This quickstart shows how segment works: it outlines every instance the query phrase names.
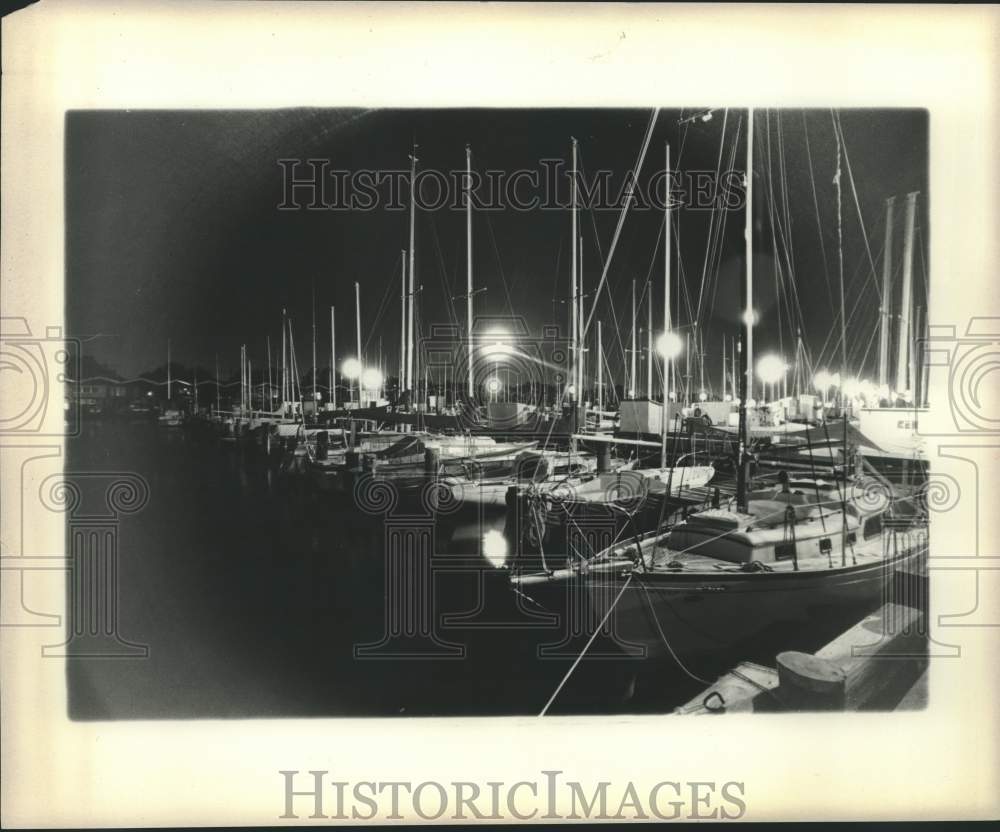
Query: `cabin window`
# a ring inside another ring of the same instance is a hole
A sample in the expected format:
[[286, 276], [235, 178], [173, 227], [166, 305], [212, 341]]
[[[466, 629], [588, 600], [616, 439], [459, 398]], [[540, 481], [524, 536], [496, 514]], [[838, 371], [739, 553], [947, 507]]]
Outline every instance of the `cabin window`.
[[819, 549], [821, 554], [825, 554], [829, 555], [832, 551], [832, 543], [831, 538], [825, 537], [820, 539], [819, 544]]
[[846, 544], [850, 546], [855, 545], [857, 538], [856, 532], [852, 531], [847, 533]]
[[863, 529], [863, 536], [865, 540], [881, 534], [882, 528], [882, 515], [876, 515], [869, 518], [865, 521]]
[[794, 542], [786, 542], [775, 545], [775, 560], [780, 561], [789, 560], [794, 558], [796, 554], [796, 546]]

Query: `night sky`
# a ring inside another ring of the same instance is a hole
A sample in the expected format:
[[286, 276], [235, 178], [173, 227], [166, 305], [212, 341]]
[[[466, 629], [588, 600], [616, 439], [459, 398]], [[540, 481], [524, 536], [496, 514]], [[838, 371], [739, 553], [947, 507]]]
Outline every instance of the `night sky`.
[[[564, 159], [558, 199], [567, 201], [571, 135], [578, 138], [582, 172], [591, 180], [599, 169], [611, 171], [609, 193], [616, 198], [641, 149], [650, 110], [294, 110], [73, 112], [66, 119], [67, 317], [69, 334], [85, 340], [84, 352], [129, 378], [163, 364], [169, 337], [174, 361], [211, 369], [218, 353], [225, 375], [238, 367], [240, 343], [247, 343], [255, 365], [263, 364], [267, 334], [277, 354], [283, 305], [293, 319], [301, 369], [310, 367], [309, 336], [313, 290], [319, 324], [319, 366], [327, 366], [329, 305], [337, 305], [338, 357], [354, 352], [354, 280], [361, 283], [364, 350], [371, 360], [382, 346], [387, 368], [395, 369], [399, 335], [400, 250], [408, 247], [408, 212], [379, 207], [369, 211], [277, 210], [284, 197], [281, 159], [329, 159], [329, 169], [407, 170], [414, 141], [422, 170], [463, 171], [468, 142], [476, 171], [529, 169], [545, 179], [541, 159]], [[793, 282], [784, 277], [779, 293], [772, 239], [771, 206], [780, 218], [779, 262], [790, 256], [804, 324], [802, 335], [814, 361], [834, 366], [832, 338], [838, 283], [834, 129], [830, 110], [755, 111], [755, 301], [761, 315], [754, 352], [778, 348], [791, 357], [797, 321], [778, 311]], [[547, 323], [566, 325], [571, 229], [569, 210], [477, 211], [474, 217], [474, 257], [477, 315], [521, 315], [536, 336]], [[914, 277], [918, 306], [924, 306], [927, 253], [927, 115], [913, 110], [842, 111], [839, 118], [875, 270], [881, 275], [885, 197], [897, 195], [893, 261], [897, 296], [902, 255], [904, 194], [919, 190]], [[684, 288], [680, 298], [679, 324], [689, 323], [706, 271], [701, 317], [707, 375], [718, 377], [722, 335], [737, 335], [744, 218], [742, 209], [723, 211], [714, 212], [687, 207], [675, 212]], [[640, 292], [651, 275], [656, 329], [661, 325], [663, 273], [662, 211], [630, 210], [608, 274], [618, 325], [605, 294], [598, 307], [610, 366], [620, 368], [628, 345], [631, 280]], [[665, 142], [670, 142], [674, 169], [716, 171], [722, 142], [722, 170], [745, 168], [746, 111], [718, 109], [710, 120], [677, 123], [697, 110], [661, 110], [639, 179], [644, 188], [663, 165]], [[465, 293], [465, 217], [462, 209], [419, 212], [416, 245], [422, 328], [451, 321], [452, 296]], [[846, 168], [841, 179], [844, 271], [849, 317], [848, 348], [855, 373], [875, 374], [878, 293]], [[594, 290], [621, 211], [616, 207], [580, 211], [585, 291]], [[453, 311], [464, 323], [464, 301], [457, 300]]]

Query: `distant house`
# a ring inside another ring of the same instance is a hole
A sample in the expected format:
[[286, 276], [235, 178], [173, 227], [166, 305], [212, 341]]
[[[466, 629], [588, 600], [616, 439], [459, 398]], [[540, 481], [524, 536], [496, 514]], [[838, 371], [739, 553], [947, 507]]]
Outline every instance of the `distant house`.
[[128, 388], [124, 383], [111, 380], [84, 380], [78, 383], [68, 385], [68, 394], [71, 402], [79, 406], [82, 412], [94, 414], [116, 413], [126, 409], [129, 396]]

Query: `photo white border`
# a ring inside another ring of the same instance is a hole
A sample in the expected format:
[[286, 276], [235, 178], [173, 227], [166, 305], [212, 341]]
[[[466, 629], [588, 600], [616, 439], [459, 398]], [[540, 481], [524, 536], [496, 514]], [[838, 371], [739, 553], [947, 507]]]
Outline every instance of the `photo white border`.
[[[63, 321], [63, 131], [67, 109], [182, 108], [538, 106], [924, 107], [930, 111], [931, 323], [963, 326], [972, 315], [1000, 315], [998, 296], [998, 100], [1000, 17], [996, 6], [777, 6], [554, 4], [89, 3], [44, 1], [2, 20], [2, 315], [25, 317], [36, 334]], [[284, 805], [281, 769], [326, 770], [340, 780], [538, 780], [546, 768], [583, 782], [736, 781], [745, 782], [746, 820], [983, 818], [1000, 816], [997, 627], [937, 628], [937, 614], [970, 607], [968, 574], [932, 572], [935, 637], [962, 647], [962, 658], [934, 664], [927, 711], [889, 714], [731, 715], [716, 718], [608, 717], [71, 722], [66, 717], [65, 671], [61, 661], [40, 658], [40, 646], [55, 641], [52, 629], [4, 628], [0, 635], [3, 823], [6, 827], [277, 824]], [[55, 457], [49, 466], [3, 467], [0, 518], [4, 556], [65, 550], [59, 516], [31, 507], [41, 479], [61, 464]], [[997, 552], [996, 439], [980, 438], [987, 463], [962, 499], [978, 499], [978, 529], [945, 514], [935, 517], [931, 551], [981, 556]], [[49, 579], [25, 585], [33, 610], [63, 609], [62, 583]], [[996, 572], [982, 576], [979, 621], [1000, 621]], [[947, 423], [945, 379], [931, 372], [932, 422]], [[5, 592], [4, 614], [21, 601]]]

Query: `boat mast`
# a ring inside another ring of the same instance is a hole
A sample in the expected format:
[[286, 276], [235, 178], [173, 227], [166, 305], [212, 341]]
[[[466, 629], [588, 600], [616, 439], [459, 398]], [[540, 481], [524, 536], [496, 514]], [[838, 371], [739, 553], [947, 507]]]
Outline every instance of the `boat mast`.
[[583, 273], [583, 237], [581, 233], [578, 242], [578, 259], [577, 314], [579, 337], [579, 356], [577, 372], [577, 378], [575, 382], [578, 400], [584, 402], [584, 391], [585, 345]]
[[752, 347], [753, 325], [753, 311], [752, 258], [753, 250], [752, 183], [753, 169], [752, 165], [753, 143], [753, 110], [750, 106], [748, 113], [747, 148], [745, 183], [745, 269], [743, 274], [744, 314], [743, 340], [747, 348], [740, 351], [738, 467], [737, 468], [737, 502], [738, 510], [745, 513], [747, 509], [747, 393], [750, 381], [751, 364], [749, 359]]
[[905, 222], [903, 257], [903, 277], [900, 321], [899, 325], [896, 382], [896, 391], [904, 393], [909, 389], [913, 395], [913, 382], [907, 382], [908, 352], [911, 348], [912, 332], [911, 312], [912, 308], [912, 273], [914, 224], [917, 192], [912, 192], [907, 195]]
[[282, 308], [282, 322], [281, 326], [282, 332], [281, 378], [282, 413], [286, 409], [289, 398], [287, 389], [288, 385], [287, 360], [287, 336], [286, 309]]
[[723, 335], [722, 344], [723, 348], [722, 355], [722, 374], [721, 397], [724, 401], [727, 389], [727, 368], [726, 345], [726, 339]]
[[[835, 112], [833, 113], [837, 158], [835, 175], [833, 180], [837, 191], [837, 221], [839, 272], [840, 318], [841, 340], [841, 380], [848, 379], [847, 366], [846, 319], [846, 310], [844, 288], [844, 267], [843, 254], [841, 172], [841, 161], [842, 149], [841, 136]], [[845, 405], [845, 398], [841, 387], [840, 404], [842, 411]]]
[[651, 285], [647, 284], [647, 343], [646, 348], [647, 370], [646, 399], [651, 402], [653, 393], [653, 372], [654, 368], [653, 353], [653, 300], [652, 296]]
[[889, 358], [889, 345], [891, 321], [890, 315], [893, 225], [893, 209], [895, 197], [891, 196], [886, 199], [886, 217], [885, 248], [883, 260], [880, 315], [879, 352], [879, 368], [878, 383], [881, 389], [889, 384], [888, 364]]
[[[671, 328], [671, 225], [670, 208], [671, 196], [670, 163], [670, 146], [667, 142], [665, 149], [664, 252], [664, 332], [666, 341]], [[669, 424], [668, 414], [669, 406], [670, 371], [670, 357], [669, 343], [664, 342], [663, 355], [663, 404], [661, 412], [661, 449], [660, 468], [666, 467], [667, 455], [667, 439]]]
[[220, 376], [218, 354], [216, 353], [215, 358], [216, 406], [217, 413], [221, 413], [221, 399]]
[[[572, 257], [571, 262], [571, 283], [570, 300], [572, 320], [571, 366], [571, 378], [575, 381], [577, 372], [580, 322], [578, 318], [577, 291], [577, 256], [578, 252], [577, 241], [577, 140], [572, 137], [572, 168], [571, 191], [571, 223], [572, 227], [571, 240]], [[570, 400], [575, 402], [578, 398], [580, 392], [574, 388], [574, 394]]]
[[316, 331], [316, 316], [315, 293], [315, 280], [313, 277], [312, 288], [312, 388], [312, 393], [311, 397], [313, 406], [313, 415], [316, 416], [317, 400], [316, 394], [317, 390], [317, 354]]
[[633, 279], [631, 285], [631, 349], [629, 385], [629, 399], [635, 399], [636, 391], [637, 361], [637, 337], [636, 329], [637, 325], [635, 280]]
[[168, 405], [171, 399], [171, 347], [170, 340], [168, 337], [167, 342], [167, 399]]
[[405, 249], [401, 251], [401, 308], [399, 354], [398, 394], [400, 398], [405, 387], [406, 335], [406, 308], [407, 286], [407, 253]]
[[472, 206], [471, 191], [472, 187], [471, 168], [471, 148], [467, 143], [466, 148], [466, 159], [467, 163], [466, 176], [466, 215], [467, 249], [467, 336], [468, 361], [467, 376], [468, 395], [471, 401], [474, 391], [474, 378], [473, 371], [474, 367], [473, 328], [473, 283], [472, 260]]
[[270, 338], [268, 334], [266, 337], [266, 347], [268, 376], [268, 398], [269, 404], [268, 408], [269, 412], [273, 404], [273, 391], [272, 368], [272, 363], [270, 343]]
[[364, 364], [362, 359], [361, 346], [361, 326], [360, 303], [360, 289], [359, 282], [355, 282], [356, 328], [356, 352], [359, 368], [359, 372], [357, 381], [358, 395], [358, 402], [360, 407], [362, 395], [362, 378], [364, 371]]
[[597, 325], [597, 389], [598, 419], [598, 426], [600, 426], [600, 413], [604, 408], [603, 381], [603, 355], [602, 332], [602, 325], [599, 319]]
[[415, 211], [416, 207], [415, 194], [415, 181], [416, 167], [418, 160], [416, 154], [417, 146], [415, 143], [411, 157], [410, 203], [409, 248], [409, 290], [407, 300], [407, 333], [406, 356], [406, 390], [410, 391], [413, 385], [414, 319], [415, 265]]
[[336, 410], [336, 362], [335, 339], [335, 306], [330, 306], [331, 340], [330, 373], [330, 393], [332, 409]]

